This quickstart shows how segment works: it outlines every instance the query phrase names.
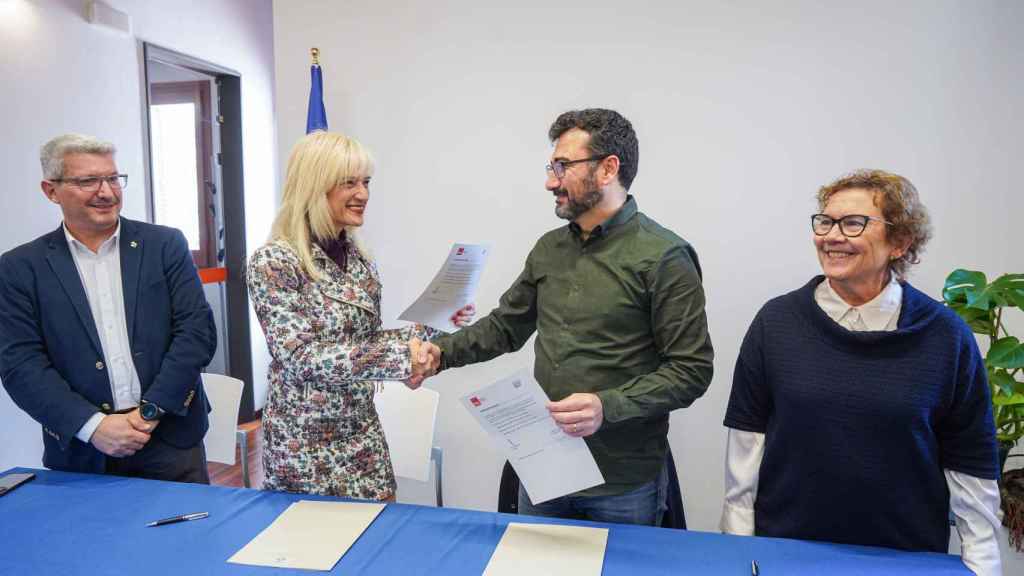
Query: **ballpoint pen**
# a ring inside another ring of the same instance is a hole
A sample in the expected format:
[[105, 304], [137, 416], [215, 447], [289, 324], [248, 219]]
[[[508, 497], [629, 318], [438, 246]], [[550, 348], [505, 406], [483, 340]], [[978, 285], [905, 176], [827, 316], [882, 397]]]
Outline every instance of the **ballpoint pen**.
[[209, 512], [198, 512], [196, 513], [186, 514], [162, 519], [149, 523], [145, 526], [150, 527], [159, 526], [186, 521], [196, 520], [206, 518], [209, 516]]
[[759, 576], [759, 568], [757, 563], [756, 560], [752, 560], [751, 563], [751, 572], [752, 576]]

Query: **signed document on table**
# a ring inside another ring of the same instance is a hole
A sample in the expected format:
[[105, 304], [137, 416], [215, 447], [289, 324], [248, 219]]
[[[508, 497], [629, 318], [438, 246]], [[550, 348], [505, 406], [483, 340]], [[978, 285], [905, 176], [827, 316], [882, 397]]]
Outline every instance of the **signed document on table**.
[[526, 574], [533, 576], [601, 576], [609, 529], [569, 525], [514, 523], [509, 523], [482, 576], [516, 576]]
[[402, 320], [421, 323], [446, 332], [453, 332], [457, 328], [451, 321], [451, 317], [457, 310], [474, 301], [478, 288], [480, 277], [490, 249], [485, 245], [454, 244], [446, 260], [431, 282], [424, 291], [398, 318]]
[[292, 504], [272, 523], [229, 559], [228, 563], [275, 567], [330, 571], [384, 508], [384, 503], [317, 501], [302, 500]]
[[547, 397], [529, 370], [523, 369], [515, 374], [465, 396], [461, 400], [513, 466], [522, 484], [535, 504], [605, 483], [604, 479], [584, 439], [567, 436], [557, 425], [546, 408]]

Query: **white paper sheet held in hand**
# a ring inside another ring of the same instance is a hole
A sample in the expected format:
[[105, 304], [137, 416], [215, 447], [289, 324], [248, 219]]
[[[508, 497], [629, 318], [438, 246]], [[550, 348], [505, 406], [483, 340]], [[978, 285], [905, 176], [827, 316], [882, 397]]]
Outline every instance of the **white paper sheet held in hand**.
[[479, 281], [490, 248], [482, 245], [454, 244], [444, 264], [424, 291], [398, 318], [402, 320], [424, 324], [450, 333], [456, 329], [450, 319], [457, 310], [474, 301], [478, 289]]
[[569, 436], [558, 427], [545, 406], [548, 398], [530, 372], [526, 369], [463, 397], [461, 402], [471, 412], [515, 469], [522, 484], [535, 504], [572, 493], [604, 483], [604, 479], [584, 439]]

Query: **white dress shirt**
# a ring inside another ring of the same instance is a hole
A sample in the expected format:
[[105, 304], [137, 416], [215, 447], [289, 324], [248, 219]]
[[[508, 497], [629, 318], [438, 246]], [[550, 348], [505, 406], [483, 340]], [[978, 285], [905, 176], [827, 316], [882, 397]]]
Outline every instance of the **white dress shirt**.
[[[110, 378], [115, 412], [140, 405], [141, 384], [133, 363], [128, 334], [125, 311], [119, 249], [120, 223], [113, 234], [94, 252], [72, 236], [65, 226], [65, 235], [89, 303], [91, 313], [99, 336], [106, 367]], [[104, 413], [96, 412], [75, 434], [79, 440], [88, 443], [103, 417]]]
[[[946, 469], [944, 473], [950, 493], [950, 504], [961, 541], [961, 555], [966, 566], [979, 576], [1000, 576], [1002, 571], [997, 537], [1002, 523], [999, 518], [1000, 498], [997, 482]], [[756, 500], [760, 466], [764, 455], [765, 434], [732, 429], [728, 433], [725, 476], [725, 498], [720, 525], [721, 532], [740, 535], [753, 535], [755, 526], [754, 504]], [[891, 331], [897, 328], [902, 301], [902, 287], [894, 277], [880, 294], [870, 301], [858, 307], [850, 306], [836, 293], [827, 279], [815, 289], [815, 301], [828, 316], [846, 329], [853, 331]]]

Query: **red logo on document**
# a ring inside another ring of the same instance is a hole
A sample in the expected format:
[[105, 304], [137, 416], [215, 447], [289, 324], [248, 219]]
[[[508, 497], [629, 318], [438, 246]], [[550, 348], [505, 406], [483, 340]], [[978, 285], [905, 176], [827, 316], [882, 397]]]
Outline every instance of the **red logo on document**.
[[456, 255], [459, 256], [463, 255], [465, 250], [464, 249], [463, 247], [459, 247], [457, 250], [457, 251]]
[[481, 406], [482, 402], [478, 397], [475, 396], [470, 398], [470, 403], [477, 407]]

